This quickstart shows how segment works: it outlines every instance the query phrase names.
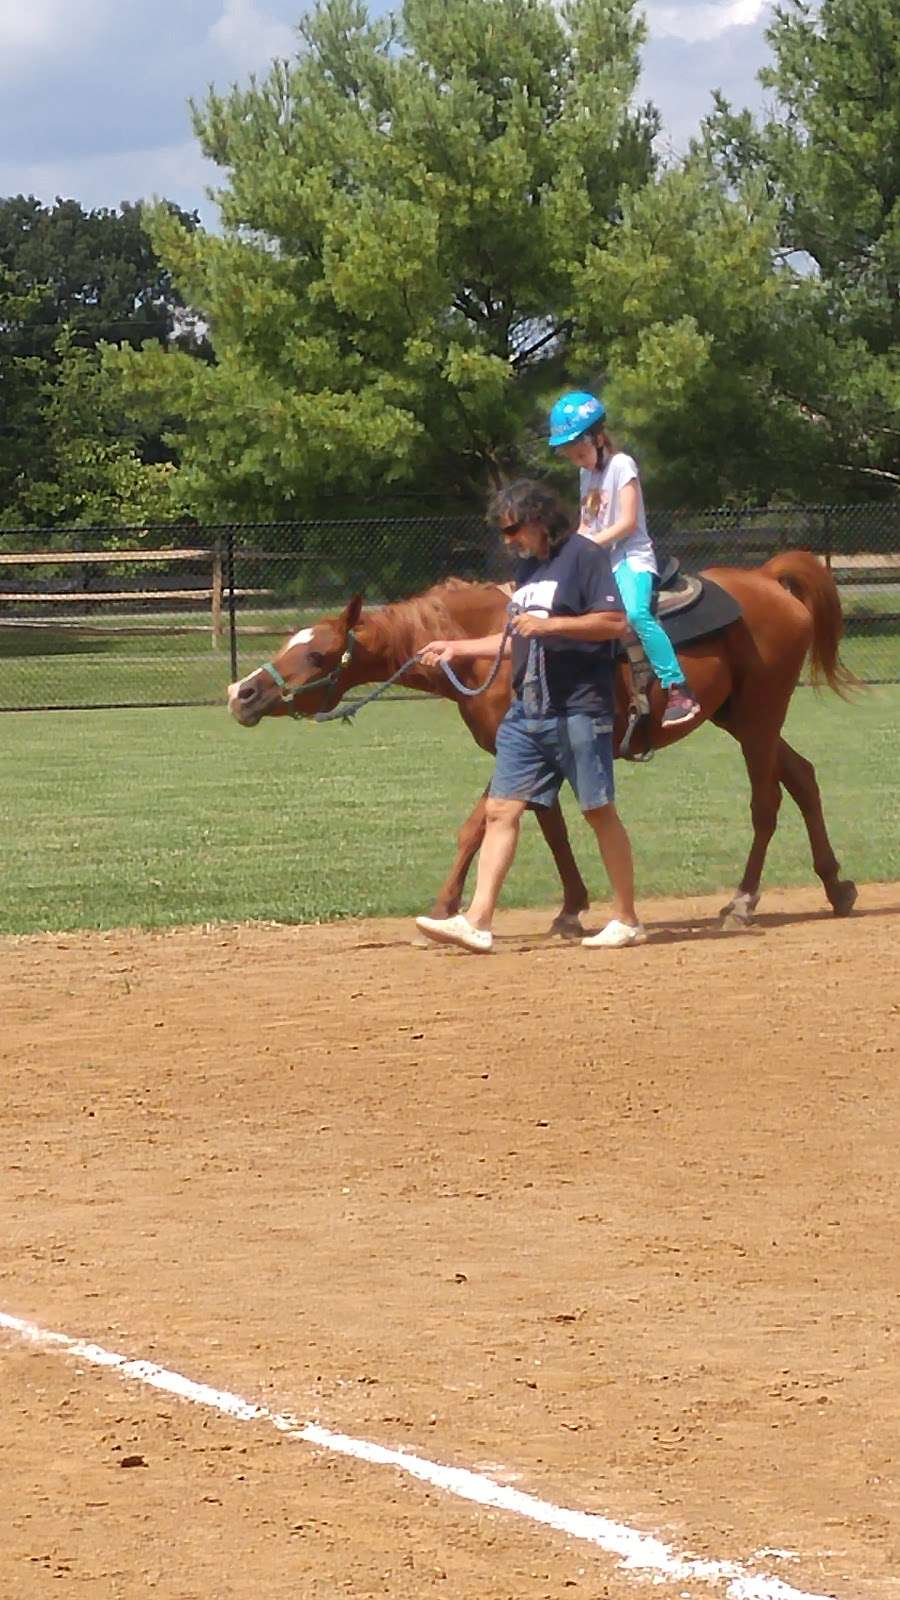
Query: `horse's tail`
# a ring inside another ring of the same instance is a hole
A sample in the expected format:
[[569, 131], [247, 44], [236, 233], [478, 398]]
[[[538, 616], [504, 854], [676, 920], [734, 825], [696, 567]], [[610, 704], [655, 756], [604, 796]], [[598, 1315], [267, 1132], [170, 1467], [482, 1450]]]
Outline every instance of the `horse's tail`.
[[762, 567], [762, 572], [785, 585], [799, 599], [810, 615], [813, 631], [809, 655], [813, 685], [820, 686], [823, 682], [842, 698], [848, 698], [848, 691], [861, 687], [860, 682], [840, 659], [839, 646], [844, 633], [844, 619], [838, 590], [830, 571], [810, 551], [796, 550], [778, 554]]

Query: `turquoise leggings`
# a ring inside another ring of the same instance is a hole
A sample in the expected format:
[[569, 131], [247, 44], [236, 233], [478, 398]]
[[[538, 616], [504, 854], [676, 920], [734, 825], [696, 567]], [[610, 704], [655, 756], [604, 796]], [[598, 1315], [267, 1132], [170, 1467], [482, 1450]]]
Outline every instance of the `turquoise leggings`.
[[665, 687], [685, 682], [685, 676], [669, 637], [650, 609], [653, 581], [652, 574], [632, 567], [626, 559], [617, 568], [614, 575], [629, 622], [643, 645], [649, 662], [661, 684]]

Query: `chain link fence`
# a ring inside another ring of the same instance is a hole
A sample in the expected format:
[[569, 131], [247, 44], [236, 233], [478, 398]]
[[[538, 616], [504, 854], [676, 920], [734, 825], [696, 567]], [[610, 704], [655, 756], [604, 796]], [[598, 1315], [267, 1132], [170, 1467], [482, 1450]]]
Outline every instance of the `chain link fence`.
[[[480, 517], [473, 515], [182, 527], [8, 530], [0, 534], [0, 710], [220, 703], [227, 683], [268, 657], [288, 632], [342, 606], [357, 591], [370, 604], [388, 603], [453, 575], [479, 580], [503, 580], [509, 571], [499, 540]], [[659, 554], [677, 556], [688, 571], [719, 564], [757, 566], [782, 549], [810, 548], [828, 562], [838, 583], [847, 621], [844, 657], [857, 676], [869, 683], [900, 683], [900, 499], [867, 505], [659, 512], [649, 519]]]

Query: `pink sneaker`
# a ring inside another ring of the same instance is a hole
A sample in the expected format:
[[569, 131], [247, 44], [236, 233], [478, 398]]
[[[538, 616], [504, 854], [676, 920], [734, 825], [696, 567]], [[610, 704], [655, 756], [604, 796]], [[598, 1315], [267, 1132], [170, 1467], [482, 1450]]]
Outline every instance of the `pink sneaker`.
[[699, 702], [685, 683], [670, 686], [668, 691], [667, 702], [662, 718], [662, 726], [669, 727], [691, 721], [702, 715], [702, 709]]

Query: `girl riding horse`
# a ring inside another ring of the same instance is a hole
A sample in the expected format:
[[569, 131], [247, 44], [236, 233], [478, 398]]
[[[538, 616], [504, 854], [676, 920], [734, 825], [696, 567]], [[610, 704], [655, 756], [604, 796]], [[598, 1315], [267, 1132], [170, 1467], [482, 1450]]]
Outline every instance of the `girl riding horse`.
[[652, 612], [653, 579], [658, 573], [655, 551], [648, 532], [637, 464], [631, 456], [615, 449], [605, 427], [606, 411], [602, 402], [588, 392], [574, 391], [562, 396], [551, 409], [549, 444], [580, 468], [581, 523], [578, 531], [607, 550], [628, 620], [643, 646], [651, 666], [667, 695], [661, 723], [668, 728], [700, 718], [701, 706], [691, 690], [670, 639]]

